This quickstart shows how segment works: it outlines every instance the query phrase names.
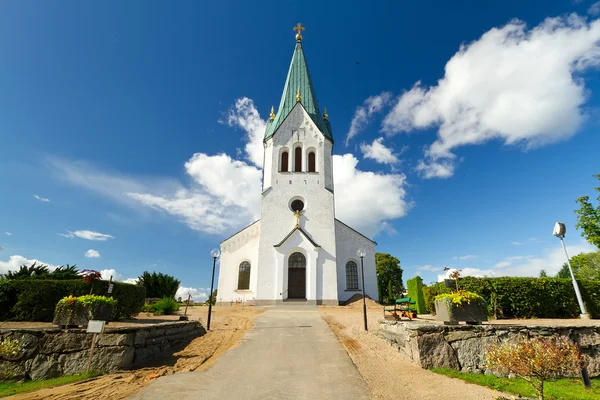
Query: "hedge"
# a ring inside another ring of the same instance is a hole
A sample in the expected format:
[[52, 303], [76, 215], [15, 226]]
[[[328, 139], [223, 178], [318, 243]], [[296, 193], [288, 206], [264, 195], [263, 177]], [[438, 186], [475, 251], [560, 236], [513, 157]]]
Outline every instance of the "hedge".
[[419, 276], [415, 276], [417, 277], [407, 280], [408, 297], [409, 297], [416, 302], [415, 306], [418, 314], [427, 314], [427, 309], [425, 303], [423, 291], [423, 285], [422, 280]]
[[[528, 278], [514, 277], [492, 278], [480, 278], [466, 277], [459, 280], [459, 288], [482, 295], [487, 302], [489, 315], [496, 318], [575, 318], [581, 313], [574, 291], [571, 279], [555, 278]], [[586, 309], [592, 318], [600, 318], [600, 281], [580, 280], [578, 282]], [[444, 283], [440, 282], [423, 289], [427, 308], [430, 312], [434, 312], [434, 305], [433, 298], [438, 294], [452, 291], [444, 287]]]
[[[70, 295], [79, 296], [89, 294], [90, 286], [81, 280], [2, 280], [0, 284], [0, 321], [52, 321], [56, 305], [62, 298]], [[117, 282], [113, 282], [113, 291], [111, 295], [117, 302], [111, 317], [114, 320], [129, 318], [140, 312], [145, 300], [145, 287]], [[94, 294], [106, 294], [108, 286], [108, 281], [99, 281], [94, 284]]]

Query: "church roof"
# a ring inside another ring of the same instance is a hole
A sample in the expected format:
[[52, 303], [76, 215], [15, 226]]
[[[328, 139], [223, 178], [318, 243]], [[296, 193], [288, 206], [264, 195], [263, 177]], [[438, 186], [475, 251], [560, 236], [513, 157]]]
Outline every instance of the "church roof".
[[316, 125], [326, 138], [333, 142], [333, 138], [331, 126], [328, 120], [325, 120], [320, 112], [318, 104], [303, 51], [302, 46], [302, 38], [297, 36], [296, 45], [288, 73], [279, 107], [273, 120], [268, 120], [264, 138], [266, 140], [273, 136], [278, 129], [297, 103], [297, 95], [299, 89], [301, 98], [300, 103]]
[[316, 243], [303, 229], [298, 226], [296, 226], [281, 242], [273, 246], [276, 247], [280, 247], [292, 236], [294, 232], [298, 231], [304, 236], [305, 236], [308, 241], [315, 247], [322, 247]]

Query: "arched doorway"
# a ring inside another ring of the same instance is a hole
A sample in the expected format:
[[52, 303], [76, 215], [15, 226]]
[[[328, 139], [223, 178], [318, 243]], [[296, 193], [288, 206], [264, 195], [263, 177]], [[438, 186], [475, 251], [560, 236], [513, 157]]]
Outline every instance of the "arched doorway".
[[306, 258], [302, 253], [296, 252], [291, 254], [288, 261], [288, 299], [306, 299]]

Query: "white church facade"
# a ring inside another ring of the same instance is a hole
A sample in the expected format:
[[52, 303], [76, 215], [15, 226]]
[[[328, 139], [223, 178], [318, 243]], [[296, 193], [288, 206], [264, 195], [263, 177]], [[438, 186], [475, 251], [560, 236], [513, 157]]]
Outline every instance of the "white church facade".
[[298, 23], [295, 48], [280, 104], [276, 114], [272, 108], [265, 134], [261, 218], [222, 242], [218, 283], [217, 304], [225, 305], [242, 302], [247, 304], [264, 305], [282, 304], [289, 301], [299, 301], [308, 304], [338, 305], [343, 303], [356, 293], [362, 294], [361, 259], [357, 254], [358, 249], [364, 250], [364, 289], [369, 298], [378, 299], [375, 263], [375, 242], [335, 218], [335, 194], [332, 159], [333, 135], [326, 111], [320, 113], [302, 48], [302, 37]]

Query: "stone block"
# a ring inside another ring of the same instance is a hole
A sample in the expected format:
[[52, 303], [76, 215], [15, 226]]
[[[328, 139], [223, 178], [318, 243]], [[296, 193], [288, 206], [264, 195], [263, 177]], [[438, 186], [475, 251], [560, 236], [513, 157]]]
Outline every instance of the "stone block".
[[439, 333], [431, 333], [422, 335], [417, 338], [418, 356], [418, 364], [423, 368], [429, 369], [433, 367], [440, 368], [444, 368], [459, 369], [460, 366], [454, 350], [444, 339], [443, 334]]
[[26, 361], [25, 364], [26, 369], [29, 376], [32, 380], [41, 380], [59, 377], [63, 375], [62, 365], [59, 361], [59, 354], [53, 354], [49, 355], [43, 354], [39, 354], [34, 358]]
[[448, 343], [452, 343], [452, 342], [465, 340], [477, 337], [478, 335], [477, 333], [469, 330], [455, 330], [457, 331], [452, 331], [448, 332], [445, 336], [445, 338]]
[[148, 331], [146, 330], [140, 330], [135, 333], [134, 345], [137, 347], [140, 346], [144, 346], [148, 337]]
[[101, 334], [98, 340], [97, 345], [102, 346], [132, 346], [134, 343], [135, 334], [132, 333], [128, 334], [108, 333], [104, 333], [106, 334]]
[[45, 354], [59, 353], [72, 352], [87, 349], [91, 346], [92, 335], [84, 332], [59, 332], [61, 333], [49, 334], [44, 335], [40, 343], [40, 353]]
[[0, 380], [5, 381], [3, 380], [17, 381], [26, 379], [28, 377], [24, 361], [10, 361], [0, 360]]

